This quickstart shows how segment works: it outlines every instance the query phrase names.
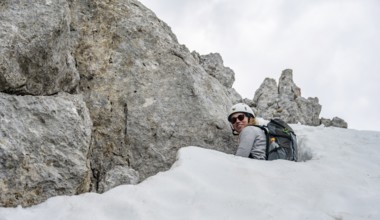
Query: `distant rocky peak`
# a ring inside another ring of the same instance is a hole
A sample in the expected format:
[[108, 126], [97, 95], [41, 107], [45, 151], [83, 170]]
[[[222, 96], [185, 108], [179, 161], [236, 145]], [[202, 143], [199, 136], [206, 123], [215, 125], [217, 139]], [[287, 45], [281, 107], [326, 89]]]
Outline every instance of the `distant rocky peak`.
[[279, 83], [278, 92], [280, 96], [287, 96], [290, 100], [294, 100], [299, 97], [301, 97], [301, 89], [294, 83], [293, 78], [293, 71], [290, 69], [285, 69], [282, 73], [280, 79], [279, 78]]
[[290, 69], [285, 69], [280, 76], [278, 86], [275, 80], [267, 77], [256, 92], [252, 101], [246, 99], [246, 101], [254, 110], [258, 116], [268, 120], [272, 118], [280, 118], [289, 123], [300, 123], [305, 125], [318, 126], [322, 124], [326, 126], [331, 126], [347, 128], [347, 123], [342, 119], [335, 117], [335, 120], [325, 119], [321, 120], [319, 116], [322, 108], [317, 97], [313, 98], [305, 98], [301, 96], [301, 89], [293, 82], [293, 71]]

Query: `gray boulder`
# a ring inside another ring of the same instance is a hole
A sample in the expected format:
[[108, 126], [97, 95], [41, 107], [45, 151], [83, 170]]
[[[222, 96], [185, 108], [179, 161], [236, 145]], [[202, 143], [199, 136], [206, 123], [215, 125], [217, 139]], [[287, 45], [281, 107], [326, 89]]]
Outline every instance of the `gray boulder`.
[[27, 96], [16, 96], [0, 93], [0, 189], [1, 193], [0, 200], [0, 206], [10, 206], [21, 205], [26, 206], [44, 201], [48, 198], [57, 195], [72, 195], [89, 191], [91, 170], [87, 161], [87, 156], [90, 146], [92, 124], [88, 110], [80, 95], [62, 95], [49, 97]]
[[138, 172], [131, 168], [127, 166], [116, 166], [110, 170], [109, 169], [105, 175], [104, 180], [105, 181], [101, 181], [100, 184], [99, 189], [102, 191], [107, 191], [117, 186], [125, 184], [137, 184], [139, 181], [139, 176]]
[[321, 118], [321, 124], [322, 124], [327, 127], [334, 127], [347, 128], [348, 126], [347, 122], [346, 122], [342, 119], [338, 117], [334, 117], [333, 119], [329, 119]]
[[15, 94], [50, 95], [62, 91], [70, 92], [76, 89], [79, 82], [79, 74], [75, 66], [75, 59], [72, 54], [70, 34], [70, 12], [68, 2], [64, 0], [50, 1], [31, 0], [29, 1], [6, 1], [1, 3], [0, 24], [0, 92]]

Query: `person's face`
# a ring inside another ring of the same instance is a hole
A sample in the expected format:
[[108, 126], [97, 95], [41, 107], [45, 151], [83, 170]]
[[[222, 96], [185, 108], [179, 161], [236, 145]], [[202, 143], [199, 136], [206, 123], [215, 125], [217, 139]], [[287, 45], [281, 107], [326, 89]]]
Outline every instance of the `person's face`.
[[230, 121], [235, 131], [236, 130], [239, 134], [248, 124], [248, 117], [243, 113], [234, 113], [231, 117], [231, 121]]

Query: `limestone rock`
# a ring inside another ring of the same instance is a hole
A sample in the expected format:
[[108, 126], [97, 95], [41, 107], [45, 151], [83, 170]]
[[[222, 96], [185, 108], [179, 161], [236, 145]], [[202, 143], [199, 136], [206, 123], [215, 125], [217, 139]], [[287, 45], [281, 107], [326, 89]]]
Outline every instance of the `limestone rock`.
[[279, 99], [277, 83], [274, 79], [266, 78], [265, 78], [263, 83], [261, 85], [258, 90], [256, 90], [252, 103], [247, 103], [247, 104], [256, 109], [256, 115], [266, 119], [272, 118], [278, 108], [278, 104], [277, 104]]
[[62, 95], [51, 97], [23, 96], [13, 96], [0, 93], [0, 189], [1, 193], [0, 206], [11, 206], [20, 205], [27, 206], [41, 202], [52, 196], [61, 195], [72, 195], [89, 191], [90, 186], [90, 171], [87, 156], [90, 147], [91, 129], [91, 121], [88, 110], [80, 95], [72, 96]]
[[332, 127], [330, 126], [334, 127], [347, 128], [348, 126], [347, 122], [346, 122], [342, 119], [338, 117], [334, 117], [332, 120], [330, 119], [321, 118], [321, 124], [325, 125], [327, 127]]
[[285, 100], [293, 101], [300, 97], [301, 97], [301, 91], [299, 87], [293, 82], [293, 73], [291, 69], [285, 69], [282, 73], [279, 80], [278, 91], [280, 98], [280, 99]]
[[232, 86], [235, 80], [235, 74], [232, 69], [229, 68], [224, 66], [222, 56], [218, 53], [212, 53], [205, 55], [201, 55], [193, 50], [192, 54], [197, 63], [199, 63], [202, 67], [208, 74], [216, 79], [223, 85], [224, 85], [227, 90], [227, 95], [233, 103], [237, 103], [242, 101], [242, 97], [236, 91]]
[[[138, 1], [131, 0], [123, 1], [72, 1], [70, 6], [72, 19], [71, 27], [80, 37], [74, 53], [81, 79], [79, 89], [84, 96], [94, 124], [91, 149], [89, 155], [93, 172], [93, 191], [102, 192], [108, 188], [101, 182], [107, 182], [107, 174], [117, 166], [128, 167], [137, 171], [141, 180], [158, 172], [169, 168], [175, 159], [177, 150], [181, 147], [194, 145], [217, 149], [226, 152], [234, 152], [236, 144], [232, 136], [226, 117], [229, 108], [232, 104], [232, 97], [236, 97], [231, 88], [225, 87], [231, 84], [228, 80], [232, 73], [224, 79], [222, 75], [226, 70], [219, 58], [212, 62], [217, 67], [216, 76], [209, 75], [199, 59], [193, 56], [184, 45], [180, 45], [168, 26]], [[123, 182], [123, 177], [119, 180], [112, 180], [112, 182]]]
[[104, 178], [104, 181], [100, 182], [100, 186], [99, 187], [101, 191], [107, 191], [117, 186], [124, 184], [137, 184], [139, 181], [139, 176], [138, 172], [134, 170], [127, 166], [115, 166], [115, 167], [108, 171], [107, 172]]
[[49, 95], [64, 91], [70, 92], [76, 89], [79, 82], [79, 74], [75, 66], [75, 60], [72, 54], [69, 23], [70, 25], [69, 8], [66, 0], [48, 1], [31, 0], [29, 1], [3, 1], [0, 6], [0, 91], [15, 94]]
[[348, 125], [346, 121], [345, 120], [338, 117], [333, 117], [332, 121], [332, 125], [333, 127], [348, 128]]
[[273, 79], [266, 78], [260, 87], [255, 93], [252, 107], [257, 108], [257, 115], [265, 119], [269, 119], [277, 117], [280, 118], [289, 123], [298, 123], [316, 126], [320, 124], [319, 116], [321, 109], [318, 98], [309, 98], [307, 99], [302, 97], [300, 88], [293, 82], [293, 75], [292, 70], [288, 69], [283, 71], [279, 80], [279, 84], [277, 87], [276, 81]]
[[333, 120], [321, 118], [320, 120], [319, 115], [322, 108], [317, 97], [313, 98], [309, 97], [307, 99], [301, 96], [301, 90], [293, 81], [293, 73], [291, 69], [287, 69], [282, 72], [278, 86], [277, 85], [275, 79], [266, 78], [259, 88], [255, 93], [253, 100], [244, 100], [244, 102], [251, 106], [255, 111], [258, 116], [268, 120], [272, 118], [280, 118], [289, 123], [300, 123], [305, 125], [318, 126], [323, 123], [326, 126], [331, 126], [347, 128], [347, 123], [342, 119], [335, 117]]
[[214, 77], [223, 85], [227, 88], [231, 88], [235, 80], [234, 76], [234, 72], [229, 68], [224, 66], [223, 63], [222, 57], [217, 53], [213, 53], [206, 55], [200, 55], [196, 52], [192, 52], [193, 56], [197, 59], [206, 72], [213, 77]]

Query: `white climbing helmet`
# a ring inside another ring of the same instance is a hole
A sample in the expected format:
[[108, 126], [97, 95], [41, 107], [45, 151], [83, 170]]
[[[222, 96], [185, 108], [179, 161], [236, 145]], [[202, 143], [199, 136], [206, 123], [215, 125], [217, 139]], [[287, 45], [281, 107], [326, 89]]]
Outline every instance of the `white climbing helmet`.
[[234, 105], [233, 105], [230, 110], [228, 117], [229, 122], [230, 120], [230, 118], [233, 114], [238, 112], [245, 113], [252, 115], [252, 117], [255, 117], [255, 115], [251, 108], [246, 104], [244, 103], [239, 103]]

